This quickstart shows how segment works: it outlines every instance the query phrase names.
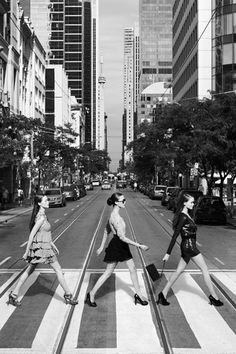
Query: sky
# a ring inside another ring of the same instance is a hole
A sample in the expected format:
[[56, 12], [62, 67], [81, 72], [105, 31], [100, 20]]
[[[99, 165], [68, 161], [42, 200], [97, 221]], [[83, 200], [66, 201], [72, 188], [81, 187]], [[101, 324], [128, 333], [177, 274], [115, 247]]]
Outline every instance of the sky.
[[114, 172], [117, 170], [121, 156], [122, 126], [123, 102], [123, 35], [125, 27], [133, 27], [136, 21], [138, 23], [138, 16], [139, 0], [99, 0], [99, 38], [100, 56], [103, 56], [103, 73], [106, 78], [105, 91], [105, 111], [108, 117], [107, 121], [108, 129], [108, 152], [111, 159], [110, 170]]

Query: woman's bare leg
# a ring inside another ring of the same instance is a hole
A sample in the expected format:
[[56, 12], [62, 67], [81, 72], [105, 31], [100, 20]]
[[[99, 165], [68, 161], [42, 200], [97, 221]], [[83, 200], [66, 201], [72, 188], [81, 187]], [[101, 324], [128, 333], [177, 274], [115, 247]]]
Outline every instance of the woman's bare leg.
[[91, 302], [94, 302], [94, 299], [96, 294], [99, 289], [111, 275], [116, 267], [117, 265], [116, 261], [115, 263], [108, 263], [106, 269], [102, 275], [100, 277], [95, 284], [93, 288], [90, 292], [90, 298]]
[[54, 270], [57, 276], [57, 278], [60, 284], [65, 292], [65, 294], [71, 294], [71, 292], [67, 285], [66, 281], [65, 280], [64, 273], [63, 275], [62, 269], [58, 261], [54, 261], [56, 262], [50, 263], [50, 265]]
[[182, 257], [181, 258], [178, 265], [176, 270], [171, 276], [167, 283], [162, 291], [163, 294], [166, 299], [166, 297], [170, 289], [175, 282], [179, 277], [184, 270], [187, 264], [186, 263]]
[[17, 284], [13, 292], [14, 294], [18, 296], [19, 292], [19, 291], [21, 287], [25, 282], [30, 275], [32, 274], [35, 269], [37, 265], [38, 264], [29, 264], [29, 265], [26, 270], [21, 276], [19, 279]]
[[205, 282], [211, 295], [217, 299], [219, 299], [218, 298], [214, 289], [206, 263], [202, 255], [203, 254], [198, 254], [198, 255], [192, 258], [193, 262], [199, 267], [202, 272], [204, 279]]
[[137, 270], [135, 265], [133, 259], [129, 259], [131, 260], [126, 261], [126, 263], [129, 269], [130, 275], [135, 291], [142, 300], [143, 300], [143, 295], [141, 293], [140, 287], [138, 279]]

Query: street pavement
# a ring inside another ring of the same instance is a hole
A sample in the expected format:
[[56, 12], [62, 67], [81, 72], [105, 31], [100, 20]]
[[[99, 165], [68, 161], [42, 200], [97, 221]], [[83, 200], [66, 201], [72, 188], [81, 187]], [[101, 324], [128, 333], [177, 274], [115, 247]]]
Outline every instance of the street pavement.
[[0, 224], [1, 224], [5, 223], [14, 218], [17, 216], [21, 215], [28, 212], [28, 211], [32, 210], [32, 205], [31, 200], [27, 200], [25, 201], [24, 201], [22, 206], [17, 206], [19, 205], [15, 204], [8, 205], [6, 209], [4, 210], [0, 210]]

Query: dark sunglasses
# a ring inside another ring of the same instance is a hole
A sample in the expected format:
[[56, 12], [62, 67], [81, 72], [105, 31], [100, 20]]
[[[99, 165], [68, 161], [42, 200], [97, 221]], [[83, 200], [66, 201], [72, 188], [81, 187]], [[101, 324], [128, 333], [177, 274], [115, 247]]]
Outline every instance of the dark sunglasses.
[[124, 200], [120, 200], [117, 202], [122, 202], [124, 204], [126, 201], [126, 199], [122, 199]]

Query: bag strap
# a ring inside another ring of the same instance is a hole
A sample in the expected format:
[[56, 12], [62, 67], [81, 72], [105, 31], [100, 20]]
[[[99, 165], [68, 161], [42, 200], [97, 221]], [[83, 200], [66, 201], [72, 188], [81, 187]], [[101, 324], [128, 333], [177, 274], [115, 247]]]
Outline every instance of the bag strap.
[[161, 273], [160, 277], [162, 277], [165, 266], [165, 262], [167, 261], [163, 261]]

